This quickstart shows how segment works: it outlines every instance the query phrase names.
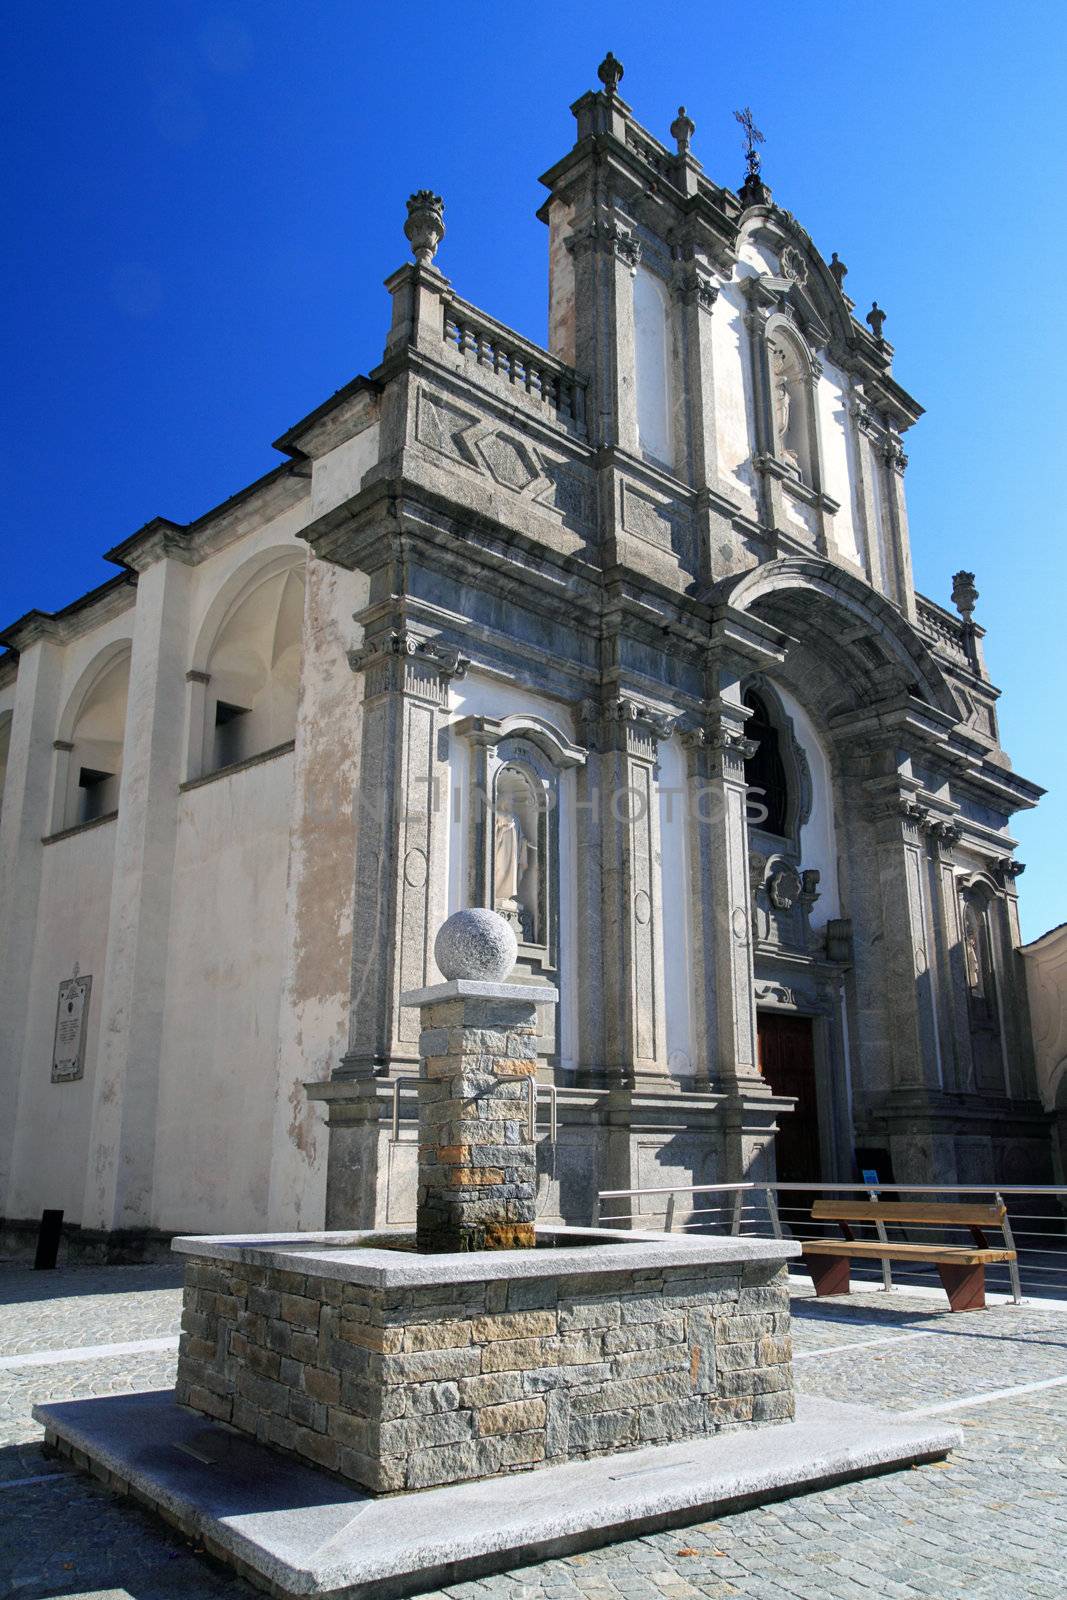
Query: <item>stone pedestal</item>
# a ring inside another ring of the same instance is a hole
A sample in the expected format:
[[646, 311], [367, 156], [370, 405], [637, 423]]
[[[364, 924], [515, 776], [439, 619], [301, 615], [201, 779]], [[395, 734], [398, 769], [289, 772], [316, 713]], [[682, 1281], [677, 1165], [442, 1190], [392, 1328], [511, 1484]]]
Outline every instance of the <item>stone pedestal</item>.
[[403, 1003], [421, 1008], [419, 1103], [419, 1179], [417, 1201], [417, 1249], [427, 1252], [533, 1248], [536, 1184], [535, 1108], [536, 1004], [556, 1001], [556, 990], [538, 986], [455, 980], [404, 995]]

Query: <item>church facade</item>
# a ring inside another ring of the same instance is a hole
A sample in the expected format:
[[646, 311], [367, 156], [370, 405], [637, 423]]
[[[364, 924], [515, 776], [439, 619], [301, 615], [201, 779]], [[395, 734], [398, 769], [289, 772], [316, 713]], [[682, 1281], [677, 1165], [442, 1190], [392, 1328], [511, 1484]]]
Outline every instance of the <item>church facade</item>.
[[1037, 1090], [1019, 943], [1011, 816], [1040, 797], [1002, 753], [970, 573], [956, 574], [951, 610], [916, 593], [910, 565], [903, 436], [922, 410], [896, 379], [879, 309], [858, 320], [836, 255], [828, 263], [764, 184], [749, 118], [748, 174], [738, 192], [712, 182], [696, 159], [684, 110], [665, 145], [635, 120], [609, 55], [596, 90], [575, 103], [576, 144], [543, 178], [550, 266], [547, 350], [464, 301], [433, 262], [445, 225], [434, 194], [412, 196], [405, 229], [415, 258], [387, 279], [392, 315], [382, 360], [277, 440], [282, 465], [191, 525], [156, 519], [109, 552], [117, 577], [57, 614], [30, 613], [5, 631], [0, 680], [2, 960], [0, 1204], [13, 1232], [55, 1206], [86, 1236], [410, 1223], [414, 1208], [419, 1020], [399, 997], [435, 979], [433, 936], [452, 909], [492, 905], [516, 928], [521, 979], [560, 990], [539, 1012], [541, 1214], [587, 1223], [598, 1191], [733, 1181], [754, 1176], [947, 1183], [1049, 1180], [1051, 1128]]

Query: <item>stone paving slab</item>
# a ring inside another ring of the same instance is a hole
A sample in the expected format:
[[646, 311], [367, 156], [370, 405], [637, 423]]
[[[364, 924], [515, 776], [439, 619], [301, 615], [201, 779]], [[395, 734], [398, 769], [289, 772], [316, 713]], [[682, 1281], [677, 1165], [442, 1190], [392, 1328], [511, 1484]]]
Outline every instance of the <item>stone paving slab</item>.
[[[950, 1416], [964, 1440], [945, 1462], [857, 1481], [566, 1557], [518, 1564], [498, 1576], [452, 1584], [424, 1600], [800, 1600], [1059, 1600], [1067, 1591], [1067, 1388], [1060, 1387], [1001, 1400], [985, 1399]], [[0, 1594], [7, 1600], [48, 1600], [92, 1595], [92, 1600], [255, 1600], [256, 1591], [154, 1515], [41, 1452], [42, 1430], [29, 1415], [35, 1401], [171, 1386], [173, 1359], [148, 1356], [0, 1373]], [[879, 1382], [888, 1348], [859, 1347], [859, 1341], [916, 1330], [967, 1336], [976, 1351], [997, 1344], [1006, 1381], [1022, 1385], [1033, 1375], [1034, 1349], [1060, 1345], [1067, 1375], [1067, 1311], [1029, 1303], [952, 1316], [942, 1294], [884, 1293], [874, 1284], [844, 1301], [818, 1301], [804, 1284], [793, 1286], [794, 1338], [798, 1354], [847, 1340], [856, 1344], [849, 1363], [815, 1357], [797, 1364], [802, 1389], [865, 1400]], [[23, 1267], [0, 1269], [0, 1314], [13, 1326], [28, 1311], [43, 1349], [84, 1345], [82, 1306], [109, 1306], [108, 1326], [91, 1337], [126, 1340], [177, 1331], [180, 1275], [169, 1269], [175, 1309], [172, 1322], [159, 1325], [159, 1267], [76, 1267], [38, 1273]], [[894, 1381], [902, 1409], [940, 1398], [925, 1385], [926, 1340], [896, 1347]]]
[[348, 1600], [384, 1600], [505, 1568], [517, 1559], [557, 1556], [874, 1472], [942, 1458], [962, 1440], [958, 1429], [936, 1422], [892, 1420], [874, 1410], [821, 1399], [805, 1399], [794, 1423], [659, 1446], [539, 1471], [508, 1484], [490, 1479], [388, 1497], [371, 1497], [183, 1411], [165, 1390], [152, 1393], [34, 1407], [49, 1444], [104, 1479], [109, 1487], [153, 1505], [188, 1534], [275, 1593], [343, 1597]]

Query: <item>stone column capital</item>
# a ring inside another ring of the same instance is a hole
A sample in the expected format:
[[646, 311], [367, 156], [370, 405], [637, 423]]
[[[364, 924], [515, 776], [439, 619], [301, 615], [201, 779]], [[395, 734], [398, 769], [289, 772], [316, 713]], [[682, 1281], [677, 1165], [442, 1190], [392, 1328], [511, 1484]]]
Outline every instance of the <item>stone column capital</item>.
[[578, 716], [583, 742], [591, 748], [601, 751], [618, 751], [636, 758], [655, 762], [659, 742], [671, 738], [679, 720], [677, 715], [657, 709], [638, 699], [622, 692], [616, 692], [602, 699], [586, 699], [579, 706]]
[[401, 625], [371, 639], [363, 648], [349, 652], [348, 661], [353, 671], [365, 675], [365, 702], [389, 692], [411, 695], [442, 706], [446, 703], [448, 685], [453, 678], [461, 679], [469, 666], [469, 659], [456, 648], [434, 638], [418, 635]]

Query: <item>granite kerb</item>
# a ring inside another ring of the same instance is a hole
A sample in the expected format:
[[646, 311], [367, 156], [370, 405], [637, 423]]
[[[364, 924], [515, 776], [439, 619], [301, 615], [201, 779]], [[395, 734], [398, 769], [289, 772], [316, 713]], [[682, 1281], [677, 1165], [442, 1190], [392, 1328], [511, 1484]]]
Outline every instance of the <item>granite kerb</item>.
[[562, 1278], [692, 1267], [708, 1273], [739, 1267], [781, 1265], [800, 1256], [802, 1247], [794, 1241], [735, 1237], [728, 1238], [555, 1226], [537, 1231], [554, 1242], [555, 1248], [419, 1254], [404, 1247], [405, 1234], [396, 1233], [397, 1246], [381, 1246], [382, 1231], [302, 1233], [267, 1235], [181, 1236], [172, 1240], [172, 1250], [187, 1257], [271, 1268], [378, 1289], [478, 1283], [504, 1279]]

